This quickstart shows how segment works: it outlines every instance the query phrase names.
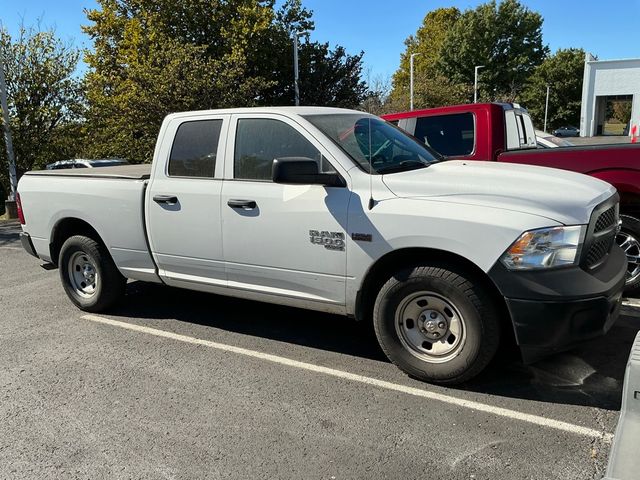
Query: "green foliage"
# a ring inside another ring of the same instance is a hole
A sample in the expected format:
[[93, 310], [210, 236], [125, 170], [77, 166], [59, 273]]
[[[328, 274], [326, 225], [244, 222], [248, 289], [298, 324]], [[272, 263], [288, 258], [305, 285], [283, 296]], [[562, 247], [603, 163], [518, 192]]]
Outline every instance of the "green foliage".
[[[300, 97], [302, 105], [328, 106], [352, 108], [358, 105], [364, 97], [367, 91], [367, 85], [361, 80], [363, 51], [356, 55], [348, 55], [343, 47], [337, 46], [334, 50], [330, 50], [328, 43], [307, 43], [301, 49], [300, 54]], [[273, 103], [289, 103], [286, 96]]]
[[159, 127], [164, 115], [176, 111], [224, 107], [236, 104], [251, 105], [261, 89], [268, 85], [268, 80], [248, 74], [247, 37], [263, 35], [274, 15], [270, 8], [252, 1], [237, 1], [234, 13], [226, 3], [197, 1], [175, 2], [160, 0], [99, 0], [100, 9], [88, 11], [87, 15], [92, 25], [83, 28], [94, 41], [94, 50], [86, 53], [85, 59], [90, 68], [86, 76], [89, 109], [87, 121], [91, 132], [90, 152], [92, 156], [122, 156], [134, 161], [150, 161]]
[[608, 118], [621, 124], [628, 125], [631, 119], [632, 109], [632, 100], [614, 100], [607, 102], [606, 110], [606, 114]]
[[441, 49], [438, 65], [442, 74], [454, 82], [472, 86], [474, 79], [474, 65], [484, 65], [480, 75], [479, 90], [481, 100], [498, 100], [514, 101], [523, 88], [528, 78], [548, 54], [548, 48], [542, 43], [542, 27], [543, 19], [539, 13], [531, 11], [516, 0], [505, 0], [498, 4], [493, 0], [474, 9], [465, 11], [448, 32]]
[[546, 95], [546, 86], [550, 85], [548, 120], [547, 129], [551, 130], [564, 125], [579, 125], [585, 53], [582, 49], [571, 48], [558, 50], [555, 54], [545, 59], [534, 71], [529, 79], [520, 99], [522, 105], [527, 108], [533, 119], [535, 125], [542, 129], [544, 122], [544, 115]]
[[[48, 163], [62, 159], [73, 158], [83, 146], [80, 140], [83, 130], [82, 117], [84, 108], [81, 81], [73, 76], [79, 57], [79, 52], [56, 37], [54, 30], [43, 31], [21, 27], [16, 38], [12, 38], [6, 30], [0, 31], [0, 58], [4, 58], [9, 114], [18, 176], [28, 170], [42, 168]], [[3, 135], [0, 144], [0, 183], [5, 192], [9, 192], [8, 167], [5, 144]]]
[[[94, 49], [84, 56], [91, 70], [87, 73], [88, 125], [92, 132], [90, 153], [95, 156], [117, 155], [136, 161], [150, 161], [158, 129], [164, 116], [174, 111], [261, 105], [289, 105], [294, 103], [292, 58], [293, 54], [292, 31], [312, 30], [311, 13], [303, 8], [299, 0], [288, 0], [276, 11], [273, 0], [187, 0], [180, 2], [169, 0], [98, 0], [99, 8], [86, 12], [91, 24], [83, 29], [93, 39]], [[332, 51], [327, 45], [306, 41], [300, 47], [300, 80], [301, 104], [355, 106], [363, 98], [366, 88], [360, 79], [362, 54], [350, 57], [340, 46]]]
[[439, 71], [438, 64], [446, 37], [458, 20], [460, 13], [456, 7], [437, 9], [428, 13], [425, 17], [415, 36], [411, 36], [405, 40], [406, 50], [401, 56], [400, 66], [392, 78], [393, 86], [388, 103], [391, 110], [405, 110], [409, 109], [410, 57], [413, 53], [419, 54], [414, 57], [414, 104], [416, 108], [434, 107], [464, 102], [468, 94], [468, 86], [458, 82], [452, 82]]

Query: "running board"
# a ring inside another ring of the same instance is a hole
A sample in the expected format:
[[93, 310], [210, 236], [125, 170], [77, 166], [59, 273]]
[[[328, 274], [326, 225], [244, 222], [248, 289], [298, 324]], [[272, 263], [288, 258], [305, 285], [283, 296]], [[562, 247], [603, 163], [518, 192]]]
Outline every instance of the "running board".
[[640, 458], [638, 446], [640, 442], [640, 331], [636, 336], [631, 350], [625, 374], [622, 401], [622, 406], [608, 463], [605, 480], [627, 480], [639, 478], [640, 466]]
[[43, 269], [48, 271], [57, 269], [57, 266], [52, 263], [44, 263], [40, 265]]

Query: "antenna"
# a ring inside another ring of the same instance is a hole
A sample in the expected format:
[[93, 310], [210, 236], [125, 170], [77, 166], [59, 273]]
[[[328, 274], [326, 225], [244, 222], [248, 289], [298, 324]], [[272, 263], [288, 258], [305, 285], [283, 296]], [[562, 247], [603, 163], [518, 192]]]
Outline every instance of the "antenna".
[[372, 177], [373, 173], [372, 162], [372, 157], [371, 134], [371, 117], [368, 117], [368, 149], [369, 171], [369, 178], [370, 196], [368, 204], [368, 209], [371, 210], [375, 203], [372, 192]]

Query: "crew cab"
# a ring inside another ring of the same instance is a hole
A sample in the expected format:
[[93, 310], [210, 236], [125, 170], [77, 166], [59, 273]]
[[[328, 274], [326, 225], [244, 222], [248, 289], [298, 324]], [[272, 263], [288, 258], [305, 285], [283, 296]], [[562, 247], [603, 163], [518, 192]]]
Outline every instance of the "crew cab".
[[204, 111], [170, 114], [161, 125], [152, 165], [27, 172], [18, 183], [24, 249], [59, 270], [61, 282], [70, 300], [82, 310], [94, 312], [110, 309], [125, 293], [127, 278], [345, 315], [372, 322], [383, 352], [402, 370], [427, 382], [462, 383], [485, 369], [501, 342], [515, 339], [527, 361], [604, 333], [618, 317], [626, 261], [623, 251], [613, 243], [618, 223], [618, 194], [608, 183], [575, 173], [528, 166], [442, 160], [436, 152], [380, 118], [358, 111], [313, 107], [285, 107]]
[[573, 171], [599, 178], [615, 186], [621, 198], [621, 213], [622, 227], [616, 239], [628, 256], [626, 294], [635, 295], [640, 294], [640, 145], [624, 144], [545, 149], [537, 148], [537, 140], [533, 124], [527, 111], [516, 104], [478, 103], [404, 112], [382, 116], [387, 120], [399, 126], [448, 158], [536, 165]]

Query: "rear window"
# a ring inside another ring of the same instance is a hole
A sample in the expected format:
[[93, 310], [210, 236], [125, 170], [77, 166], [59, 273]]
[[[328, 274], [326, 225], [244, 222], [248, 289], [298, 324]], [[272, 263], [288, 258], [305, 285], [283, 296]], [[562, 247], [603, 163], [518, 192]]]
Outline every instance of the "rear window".
[[506, 142], [507, 150], [514, 150], [532, 148], [536, 148], [536, 141], [535, 130], [529, 115], [525, 111], [519, 110], [507, 110], [505, 113], [505, 124]]
[[453, 114], [434, 116], [420, 117], [416, 119], [416, 124], [414, 136], [440, 153], [447, 156], [463, 156], [471, 154], [474, 149], [475, 140], [474, 127], [474, 118], [472, 113], [462, 113], [458, 114]]
[[216, 158], [222, 124], [222, 120], [201, 120], [182, 123], [177, 130], [173, 144], [169, 161], [168, 172], [170, 176], [205, 178], [214, 178]]

